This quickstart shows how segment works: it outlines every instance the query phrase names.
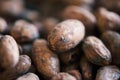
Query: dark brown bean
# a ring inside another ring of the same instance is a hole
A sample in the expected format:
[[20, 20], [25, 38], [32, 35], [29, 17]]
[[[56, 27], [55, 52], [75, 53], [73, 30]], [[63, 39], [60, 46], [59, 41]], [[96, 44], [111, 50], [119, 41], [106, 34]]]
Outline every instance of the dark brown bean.
[[105, 32], [101, 35], [101, 38], [104, 43], [108, 48], [111, 52], [112, 58], [112, 63], [118, 65], [120, 64], [119, 60], [120, 62], [120, 34], [116, 32], [112, 31], [107, 31]]
[[80, 56], [80, 52], [78, 48], [75, 48], [75, 49], [68, 51], [64, 53], [58, 54], [60, 59], [62, 63], [67, 64], [71, 64], [79, 61]]
[[85, 55], [89, 61], [95, 64], [100, 65], [108, 65], [111, 61], [112, 57], [111, 59], [111, 54], [109, 50], [108, 50], [101, 40], [93, 36], [91, 36], [87, 37], [84, 41], [83, 46], [83, 48]]
[[120, 16], [117, 14], [113, 12], [109, 11], [104, 8], [100, 8], [96, 13], [97, 21], [98, 27], [100, 31], [100, 32], [104, 32], [108, 30], [112, 30], [119, 31], [120, 29]]
[[21, 75], [29, 71], [29, 70], [31, 66], [31, 59], [26, 55], [21, 55], [19, 59], [19, 61], [16, 66], [7, 70], [0, 74], [0, 78], [2, 78], [2, 80], [14, 80]]
[[[96, 19], [94, 15], [89, 11], [86, 9], [82, 8], [78, 6], [67, 6], [63, 11], [62, 15], [63, 19], [78, 19], [79, 20], [85, 25], [86, 29], [86, 34], [89, 35], [94, 31], [94, 27], [96, 23]], [[74, 14], [74, 15], [73, 16], [73, 14]]]
[[83, 80], [93, 80], [93, 76], [95, 76], [91, 73], [93, 72], [93, 67], [91, 63], [85, 58], [87, 57], [82, 57], [80, 61], [80, 67]]
[[55, 18], [48, 18], [44, 20], [43, 21], [43, 34], [45, 35], [43, 35], [46, 39], [47, 37], [53, 28], [58, 24], [58, 20]]
[[18, 20], [18, 22], [17, 20], [11, 30], [11, 34], [15, 39], [17, 41], [20, 43], [33, 41], [35, 39], [39, 37], [39, 34], [37, 29], [34, 25], [27, 22], [23, 20]]
[[59, 72], [59, 60], [56, 54], [55, 54], [51, 51], [50, 50], [48, 47], [47, 42], [46, 40], [36, 40], [33, 45], [33, 59], [38, 71], [45, 77], [48, 78], [50, 78], [55, 75]]
[[102, 6], [112, 11], [114, 11], [120, 13], [120, 4], [119, 6], [120, 2], [119, 0], [110, 0], [107, 2], [106, 3], [107, 0], [100, 0], [99, 4], [101, 5], [99, 6]]
[[25, 73], [30, 69], [31, 65], [31, 60], [29, 56], [25, 55], [21, 55], [18, 63], [15, 68], [17, 73]]

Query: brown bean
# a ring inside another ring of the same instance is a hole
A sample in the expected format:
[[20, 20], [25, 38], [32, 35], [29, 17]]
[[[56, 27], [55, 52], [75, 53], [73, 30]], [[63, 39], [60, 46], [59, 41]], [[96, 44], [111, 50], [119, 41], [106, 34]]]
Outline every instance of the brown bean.
[[108, 31], [104, 32], [101, 36], [101, 38], [104, 43], [108, 48], [111, 52], [112, 58], [112, 60], [113, 58], [112, 63], [118, 65], [120, 64], [119, 60], [120, 62], [120, 34], [116, 32], [112, 31]]
[[54, 76], [51, 80], [78, 80], [76, 78], [71, 75], [67, 73], [58, 73], [58, 74]]
[[6, 36], [2, 36], [0, 39], [0, 63], [1, 61], [0, 67], [4, 69], [7, 69], [12, 68], [16, 66], [19, 60], [19, 52], [17, 44], [13, 37], [12, 37], [8, 35], [4, 35]]
[[86, 59], [87, 58], [83, 56], [80, 61], [80, 66], [81, 72], [83, 79], [84, 80], [93, 80], [93, 76], [95, 76], [91, 73], [93, 72], [93, 67], [91, 63]]
[[5, 32], [8, 26], [7, 27], [7, 22], [2, 18], [0, 18], [0, 33], [1, 33]]
[[78, 80], [82, 80], [80, 72], [77, 70], [72, 70], [68, 71], [69, 74], [73, 76]]
[[58, 20], [55, 18], [45, 18], [47, 19], [43, 20], [43, 35], [46, 39], [47, 37], [53, 28], [58, 24]]
[[25, 55], [21, 55], [18, 63], [15, 68], [17, 73], [25, 73], [30, 69], [31, 65], [31, 60], [29, 56]]
[[[82, 22], [85, 26], [86, 30], [86, 34], [89, 35], [94, 31], [94, 27], [96, 23], [96, 19], [94, 15], [89, 11], [86, 9], [82, 8], [78, 6], [67, 6], [63, 11], [62, 15], [63, 19], [77, 19]], [[73, 14], [74, 14], [74, 15], [73, 16]]]
[[64, 53], [58, 54], [60, 59], [63, 64], [71, 64], [79, 61], [80, 55], [80, 53], [79, 48], [74, 48], [76, 49], [73, 49]]
[[38, 76], [36, 74], [32, 73], [28, 73], [16, 79], [17, 80], [40, 80]]
[[84, 26], [80, 21], [72, 19], [68, 19], [70, 20], [66, 20], [62, 22], [55, 26], [48, 36], [48, 41], [50, 46], [52, 50], [59, 52], [65, 52], [75, 47], [77, 46], [75, 45], [78, 45], [80, 41], [84, 38], [85, 33], [85, 29]]
[[109, 10], [114, 11], [120, 13], [120, 4], [119, 6], [120, 2], [119, 0], [110, 0], [107, 2], [106, 3], [107, 0], [100, 0], [99, 4], [101, 5], [99, 6], [102, 6], [108, 9]]
[[38, 71], [44, 76], [42, 77], [50, 78], [55, 75], [59, 72], [59, 60], [56, 54], [55, 54], [51, 51], [50, 50], [48, 47], [47, 42], [46, 40], [36, 40], [33, 45], [33, 59]]
[[27, 22], [23, 20], [18, 20], [18, 22], [17, 20], [11, 30], [11, 34], [15, 39], [17, 41], [20, 43], [33, 41], [35, 39], [39, 37], [39, 34], [37, 29], [34, 25]]
[[2, 78], [2, 80], [14, 80], [21, 75], [22, 75], [27, 72], [28, 72], [31, 66], [31, 59], [26, 55], [21, 55], [19, 59], [19, 61], [16, 66], [7, 70], [0, 74], [0, 78]]
[[99, 27], [100, 32], [104, 32], [108, 30], [112, 30], [119, 31], [120, 29], [120, 16], [117, 14], [113, 12], [109, 11], [104, 8], [100, 8], [96, 13], [97, 19], [98, 29]]
[[108, 65], [111, 61], [111, 53], [110, 52], [106, 47], [101, 40], [93, 36], [91, 36], [87, 37], [84, 41], [83, 46], [83, 48], [85, 55], [89, 61], [95, 64], [100, 65]]
[[1, 6], [0, 10], [0, 14], [6, 15], [5, 14], [9, 15], [13, 14], [11, 15], [18, 15], [22, 12], [24, 8], [23, 1], [21, 0], [2, 0], [0, 3], [0, 8]]
[[32, 22], [37, 21], [40, 19], [40, 16], [38, 12], [34, 10], [25, 10], [18, 16], [24, 19], [25, 20], [34, 21]]
[[62, 0], [63, 2], [68, 4], [71, 5], [86, 6], [90, 6], [89, 7], [93, 5], [95, 1], [96, 0]]
[[106, 66], [101, 68], [100, 68], [97, 73], [96, 78], [95, 80], [119, 80], [120, 76], [120, 70], [115, 66]]

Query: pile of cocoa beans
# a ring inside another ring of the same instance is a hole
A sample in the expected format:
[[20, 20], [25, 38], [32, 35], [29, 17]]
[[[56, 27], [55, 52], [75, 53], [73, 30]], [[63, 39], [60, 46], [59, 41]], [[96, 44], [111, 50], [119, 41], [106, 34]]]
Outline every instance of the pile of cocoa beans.
[[0, 80], [120, 80], [120, 0], [0, 0]]

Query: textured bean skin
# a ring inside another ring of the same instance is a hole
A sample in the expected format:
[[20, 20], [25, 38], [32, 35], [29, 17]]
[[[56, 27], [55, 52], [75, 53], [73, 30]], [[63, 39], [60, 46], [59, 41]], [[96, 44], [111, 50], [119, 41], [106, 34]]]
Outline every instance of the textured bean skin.
[[120, 0], [0, 0], [0, 80], [120, 80], [120, 22]]
[[50, 46], [52, 50], [59, 52], [65, 52], [73, 48], [78, 44], [79, 44], [79, 42], [83, 39], [85, 34], [85, 30], [84, 26], [80, 21], [72, 19], [68, 20], [66, 20], [62, 22], [55, 26], [48, 36], [48, 41]]
[[20, 55], [20, 58], [18, 63], [15, 68], [16, 68], [16, 72], [19, 73], [25, 73], [30, 69], [31, 65], [31, 60], [29, 56], [25, 55]]
[[[70, 6], [66, 7], [63, 11], [62, 15], [63, 19], [76, 19], [80, 21], [85, 25], [86, 35], [90, 35], [94, 30], [95, 27], [94, 27], [96, 23], [96, 17], [89, 11], [85, 9], [78, 6]], [[74, 14], [74, 15], [73, 16], [73, 14]]]
[[8, 35], [4, 35], [6, 36], [2, 36], [0, 39], [0, 67], [4, 69], [7, 69], [12, 68], [16, 66], [19, 60], [19, 52], [17, 44], [13, 37], [12, 37]]
[[20, 43], [33, 41], [35, 39], [39, 37], [39, 34], [37, 29], [34, 25], [27, 22], [23, 20], [19, 20], [19, 22], [18, 20], [12, 28], [10, 34], [14, 37], [16, 41]]
[[117, 13], [110, 11], [109, 11], [104, 8], [100, 8], [96, 13], [97, 21], [98, 27], [101, 33], [106, 31], [109, 30], [119, 31], [120, 29], [120, 17]]
[[100, 68], [97, 73], [96, 78], [95, 80], [119, 80], [120, 76], [120, 70], [115, 66], [106, 66], [101, 68]]
[[83, 48], [85, 55], [89, 61], [95, 64], [100, 65], [108, 65], [111, 61], [111, 53], [110, 52], [103, 43], [102, 41], [97, 38], [93, 36], [91, 36], [87, 37], [84, 41], [83, 46]]
[[108, 48], [111, 52], [112, 56], [112, 60], [113, 58], [112, 63], [118, 65], [120, 64], [120, 34], [116, 32], [112, 31], [108, 31], [104, 32], [101, 36], [101, 38], [104, 43]]
[[43, 40], [36, 40], [33, 45], [33, 59], [38, 71], [45, 77], [48, 78], [50, 78], [55, 75], [59, 72], [59, 60], [56, 54], [55, 54], [51, 51], [49, 49], [47, 45], [47, 41]]
[[0, 76], [1, 80], [14, 80], [25, 73], [28, 72], [29, 68], [30, 70], [31, 64], [31, 59], [26, 55], [20, 55], [19, 61], [16, 66], [5, 71], [1, 73], [0, 72]]

